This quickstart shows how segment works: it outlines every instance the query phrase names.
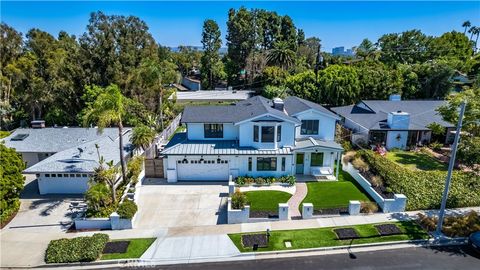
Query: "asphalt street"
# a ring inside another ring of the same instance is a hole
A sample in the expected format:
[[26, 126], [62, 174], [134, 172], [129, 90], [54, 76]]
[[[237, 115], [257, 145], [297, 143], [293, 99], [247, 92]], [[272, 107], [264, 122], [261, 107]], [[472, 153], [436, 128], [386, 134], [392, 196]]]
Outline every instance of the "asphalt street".
[[458, 270], [480, 269], [480, 255], [468, 247], [456, 247], [424, 248], [420, 247], [418, 248], [410, 248], [368, 252], [364, 252], [353, 254], [346, 254], [311, 256], [288, 258], [243, 261], [225, 262], [163, 266], [141, 267], [143, 269], [160, 269], [171, 270], [175, 269], [190, 270], [205, 269], [212, 270], [239, 269], [283, 270], [286, 269], [305, 270], [312, 269], [319, 270], [326, 269], [330, 270], [339, 269], [358, 270], [381, 269], [418, 269], [425, 270], [460, 269]]

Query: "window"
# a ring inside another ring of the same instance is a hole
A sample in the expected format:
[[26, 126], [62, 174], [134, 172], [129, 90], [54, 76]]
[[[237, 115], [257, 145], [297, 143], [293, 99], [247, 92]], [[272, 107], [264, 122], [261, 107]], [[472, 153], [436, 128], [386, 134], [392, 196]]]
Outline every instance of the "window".
[[223, 138], [223, 124], [204, 124], [204, 137], [207, 138]]
[[262, 126], [262, 133], [261, 137], [262, 143], [267, 142], [274, 142], [274, 127], [272, 126]]
[[253, 162], [252, 157], [249, 157], [248, 160], [248, 171], [252, 171], [252, 167], [253, 163], [252, 165]]
[[260, 157], [258, 158], [257, 159], [257, 171], [276, 171], [277, 165], [277, 158], [273, 157], [269, 158], [264, 158]]
[[311, 166], [323, 166], [323, 153], [312, 153], [311, 156]]
[[387, 133], [384, 131], [370, 131], [369, 138], [370, 142], [376, 144], [381, 144], [386, 142], [386, 137]]
[[280, 142], [281, 140], [281, 126], [277, 126], [277, 142]]
[[253, 129], [253, 138], [254, 142], [258, 142], [259, 140], [259, 128], [256, 124]]
[[81, 175], [80, 174], [76, 174], [76, 177], [81, 177]]
[[70, 178], [71, 176], [72, 178], [76, 176], [74, 174], [70, 174]]
[[284, 157], [282, 157], [281, 168], [282, 171], [285, 171], [286, 165], [286, 158]]
[[56, 177], [56, 174], [51, 174], [51, 177]]
[[302, 120], [301, 131], [301, 135], [318, 135], [319, 121], [317, 120]]
[[82, 174], [82, 177], [87, 177], [87, 174]]
[[50, 174], [45, 174], [45, 177], [50, 177]]

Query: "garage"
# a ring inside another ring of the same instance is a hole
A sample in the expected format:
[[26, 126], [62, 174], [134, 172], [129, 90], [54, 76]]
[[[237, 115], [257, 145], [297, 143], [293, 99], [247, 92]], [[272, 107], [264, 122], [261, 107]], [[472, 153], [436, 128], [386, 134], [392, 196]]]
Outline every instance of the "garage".
[[38, 178], [38, 183], [39, 193], [43, 195], [46, 194], [81, 194], [85, 193], [88, 189], [88, 181], [89, 179], [88, 174], [56, 174], [53, 173], [49, 174], [41, 174]]
[[189, 161], [179, 161], [177, 165], [177, 179], [180, 181], [228, 181], [229, 175], [229, 165], [227, 161], [204, 160], [205, 161], [191, 160]]

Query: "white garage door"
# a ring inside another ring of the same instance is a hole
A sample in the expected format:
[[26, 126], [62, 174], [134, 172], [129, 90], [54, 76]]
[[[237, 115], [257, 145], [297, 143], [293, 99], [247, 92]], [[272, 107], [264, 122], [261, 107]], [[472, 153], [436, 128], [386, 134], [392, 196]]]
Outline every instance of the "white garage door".
[[43, 195], [44, 194], [82, 194], [86, 192], [88, 188], [88, 177], [72, 177], [74, 178], [66, 177], [39, 177], [38, 180], [39, 193]]
[[179, 181], [228, 181], [229, 175], [229, 169], [228, 164], [216, 163], [213, 164], [199, 163], [194, 164], [190, 163], [178, 163], [177, 166], [177, 177]]

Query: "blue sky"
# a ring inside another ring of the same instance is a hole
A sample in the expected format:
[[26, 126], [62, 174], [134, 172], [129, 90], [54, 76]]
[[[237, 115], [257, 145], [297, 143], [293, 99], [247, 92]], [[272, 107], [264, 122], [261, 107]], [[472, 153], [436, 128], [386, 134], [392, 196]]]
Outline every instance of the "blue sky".
[[228, 8], [244, 6], [248, 8], [260, 8], [275, 11], [282, 15], [288, 15], [292, 17], [297, 27], [304, 29], [307, 37], [312, 36], [320, 37], [325, 50], [330, 51], [332, 47], [341, 46], [349, 47], [357, 45], [366, 37], [374, 41], [384, 33], [397, 32], [417, 28], [430, 35], [438, 35], [451, 30], [463, 31], [461, 25], [463, 21], [469, 20], [475, 25], [480, 26], [480, 1], [462, 2], [345, 2], [298, 2], [246, 2], [242, 1], [230, 2], [123, 2], [82, 2], [78, 1], [60, 2], [22, 2], [18, 1], [6, 2], [1, 0], [1, 20], [9, 24], [24, 33], [35, 26], [56, 36], [61, 29], [78, 36], [85, 31], [90, 12], [100, 10], [108, 14], [135, 15], [147, 22], [154, 37], [160, 44], [169, 46], [186, 45], [200, 45], [202, 24], [205, 19], [215, 19], [222, 29], [222, 38], [225, 39]]

